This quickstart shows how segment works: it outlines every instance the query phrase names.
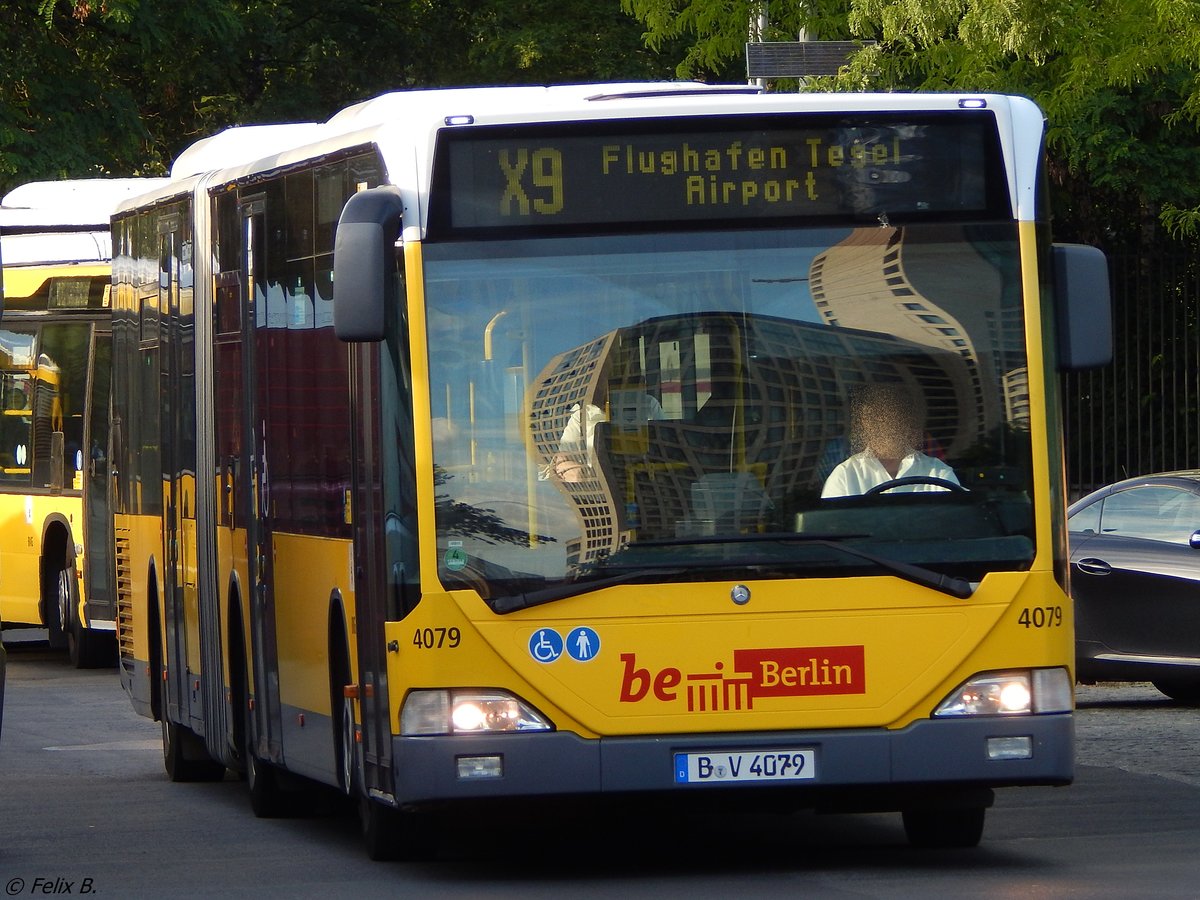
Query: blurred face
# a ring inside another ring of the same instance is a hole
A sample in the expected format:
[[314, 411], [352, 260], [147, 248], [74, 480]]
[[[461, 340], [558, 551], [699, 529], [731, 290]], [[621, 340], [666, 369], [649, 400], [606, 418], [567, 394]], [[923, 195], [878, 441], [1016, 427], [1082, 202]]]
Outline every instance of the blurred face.
[[893, 402], [873, 400], [862, 407], [858, 424], [863, 445], [876, 456], [883, 459], [900, 459], [912, 452], [920, 442], [920, 430], [917, 424], [915, 410], [901, 405], [899, 399]]

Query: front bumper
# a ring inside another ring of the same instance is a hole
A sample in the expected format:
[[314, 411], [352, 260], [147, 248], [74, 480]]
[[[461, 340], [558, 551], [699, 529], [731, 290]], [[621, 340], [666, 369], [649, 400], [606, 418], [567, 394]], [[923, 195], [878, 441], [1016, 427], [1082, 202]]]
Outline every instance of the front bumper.
[[[875, 729], [623, 737], [587, 739], [565, 732], [394, 738], [395, 801], [402, 806], [431, 805], [450, 801], [563, 795], [720, 792], [731, 788], [761, 790], [782, 789], [796, 793], [801, 802], [806, 791], [823, 805], [844, 789], [847, 796], [863, 794], [862, 788], [880, 788], [879, 796], [915, 794], [937, 787], [982, 788], [1021, 785], [1062, 785], [1071, 782], [1074, 772], [1073, 716], [1068, 714], [923, 720], [900, 730]], [[796, 782], [745, 782], [702, 784], [675, 783], [675, 753], [714, 751], [769, 751], [810, 747], [816, 754], [816, 779]], [[460, 778], [458, 772], [459, 757], [501, 756], [504, 773], [498, 778]], [[991, 759], [988, 754], [988, 739], [1030, 737], [1030, 759]]]

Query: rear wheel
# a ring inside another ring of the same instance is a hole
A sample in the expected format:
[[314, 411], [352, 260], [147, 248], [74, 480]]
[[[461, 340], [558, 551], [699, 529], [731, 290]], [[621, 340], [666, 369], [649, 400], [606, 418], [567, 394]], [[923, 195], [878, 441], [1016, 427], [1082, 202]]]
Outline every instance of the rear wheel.
[[[251, 808], [255, 815], [260, 818], [272, 818], [284, 815], [287, 811], [286, 797], [280, 786], [276, 770], [270, 763], [261, 759], [257, 754], [254, 746], [252, 714], [248, 696], [244, 693], [242, 699], [243, 726], [242, 731], [243, 744], [242, 755]], [[243, 676], [242, 685], [246, 683]]]
[[916, 809], [904, 810], [902, 814], [904, 828], [908, 840], [914, 847], [937, 848], [969, 848], [977, 846], [981, 840], [986, 812], [986, 807], [970, 807], [962, 809]]
[[225, 765], [211, 759], [198, 736], [189, 729], [168, 720], [164, 712], [160, 720], [161, 725], [164, 766], [170, 780], [176, 782], [217, 781], [224, 777]]
[[78, 613], [78, 593], [74, 568], [69, 562], [59, 571], [56, 588], [56, 600], [59, 628], [63, 634], [71, 663], [76, 668], [95, 668], [115, 665], [117, 656], [115, 633], [98, 632], [84, 627]]

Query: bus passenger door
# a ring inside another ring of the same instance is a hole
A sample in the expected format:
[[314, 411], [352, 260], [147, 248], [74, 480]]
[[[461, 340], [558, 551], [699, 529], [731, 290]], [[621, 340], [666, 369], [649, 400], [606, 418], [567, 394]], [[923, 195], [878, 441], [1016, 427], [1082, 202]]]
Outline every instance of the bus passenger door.
[[157, 229], [159, 242], [159, 375], [161, 382], [161, 461], [163, 482], [164, 556], [162, 563], [163, 598], [164, 654], [168, 675], [166, 687], [167, 708], [178, 710], [169, 717], [191, 728], [190, 663], [185, 597], [186, 565], [184, 517], [189, 511], [185, 510], [184, 461], [182, 449], [187, 424], [182, 406], [187, 405], [183, 384], [186, 363], [179, 299], [181, 220], [177, 214], [160, 218]]
[[246, 528], [253, 694], [254, 749], [259, 758], [279, 762], [281, 752], [280, 733], [281, 725], [272, 569], [273, 555], [270, 521], [270, 456], [265, 425], [270, 395], [269, 340], [267, 297], [268, 292], [265, 201], [262, 197], [244, 201], [241, 208], [243, 264], [246, 282], [243, 294], [247, 305], [243, 317], [243, 371], [242, 436], [243, 506], [237, 511]]
[[110, 442], [112, 332], [107, 328], [98, 327], [93, 333], [89, 358], [91, 365], [88, 380], [87, 420], [84, 444], [86, 457], [83, 461], [85, 536], [85, 604], [89, 626], [96, 620], [115, 622], [115, 574], [112, 551], [114, 545], [112, 467], [110, 460], [114, 459]]

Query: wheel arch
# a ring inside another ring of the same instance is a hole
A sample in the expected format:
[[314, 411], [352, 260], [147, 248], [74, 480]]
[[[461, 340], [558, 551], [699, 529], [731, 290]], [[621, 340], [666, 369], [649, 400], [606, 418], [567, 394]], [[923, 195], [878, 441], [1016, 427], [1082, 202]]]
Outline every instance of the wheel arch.
[[42, 532], [39, 561], [39, 582], [40, 586], [39, 611], [43, 624], [50, 624], [51, 604], [57, 602], [57, 576], [62, 567], [74, 565], [76, 555], [72, 527], [66, 517], [59, 512], [46, 517], [42, 524]]

